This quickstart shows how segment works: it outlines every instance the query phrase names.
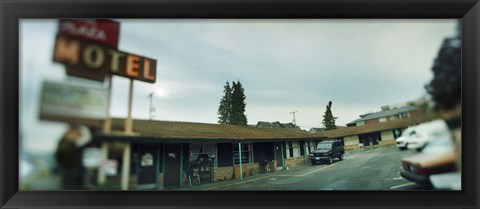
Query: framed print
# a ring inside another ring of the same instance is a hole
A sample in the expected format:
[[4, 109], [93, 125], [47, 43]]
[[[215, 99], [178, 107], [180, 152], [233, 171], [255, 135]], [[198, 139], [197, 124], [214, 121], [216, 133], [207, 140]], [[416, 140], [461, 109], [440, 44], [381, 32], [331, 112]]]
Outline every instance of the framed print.
[[477, 0], [387, 1], [213, 1], [7, 1], [0, 3], [1, 23], [1, 58], [0, 198], [1, 208], [171, 208], [275, 208], [478, 208], [478, 99], [479, 5]]

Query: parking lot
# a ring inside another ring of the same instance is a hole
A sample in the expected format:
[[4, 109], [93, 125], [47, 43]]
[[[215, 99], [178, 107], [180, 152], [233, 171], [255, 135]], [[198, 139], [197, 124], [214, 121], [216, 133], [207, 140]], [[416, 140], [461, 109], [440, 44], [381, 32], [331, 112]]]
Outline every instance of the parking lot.
[[400, 151], [394, 146], [384, 147], [367, 148], [360, 150], [346, 153], [343, 161], [335, 160], [333, 164], [329, 165], [307, 165], [298, 167], [283, 171], [278, 171], [266, 174], [259, 174], [255, 176], [243, 179], [243, 181], [235, 180], [180, 188], [177, 190], [419, 190], [424, 189], [402, 178], [399, 173], [402, 169], [400, 159], [406, 156], [415, 154], [417, 152], [408, 150], [404, 151]]

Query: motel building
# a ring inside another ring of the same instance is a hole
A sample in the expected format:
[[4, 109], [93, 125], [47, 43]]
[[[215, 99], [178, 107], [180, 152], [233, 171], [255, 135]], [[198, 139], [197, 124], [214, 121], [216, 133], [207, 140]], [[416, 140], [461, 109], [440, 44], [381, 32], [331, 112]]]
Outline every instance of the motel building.
[[295, 129], [260, 128], [244, 126], [167, 121], [133, 120], [133, 134], [127, 135], [123, 132], [125, 119], [112, 119], [112, 131], [108, 134], [95, 134], [94, 143], [101, 149], [103, 161], [115, 160], [117, 164], [115, 175], [109, 175], [102, 171], [98, 171], [98, 185], [122, 185], [122, 189], [139, 190], [149, 189], [160, 190], [190, 185], [185, 172], [191, 169], [198, 178], [192, 179], [192, 186], [199, 183], [203, 184], [234, 179], [241, 179], [261, 173], [260, 163], [266, 160], [271, 171], [276, 171], [308, 163], [308, 156], [315, 148], [316, 143], [328, 138]]
[[[112, 119], [112, 131], [108, 133], [98, 133], [94, 135], [93, 145], [101, 150], [101, 161], [113, 162], [109, 172], [105, 169], [100, 169], [88, 178], [102, 189], [145, 190], [162, 190], [186, 186], [211, 183], [236, 179], [243, 179], [262, 173], [260, 164], [267, 159], [271, 173], [301, 165], [309, 164], [309, 155], [320, 141], [336, 139], [344, 141], [346, 151], [360, 149], [370, 146], [391, 146], [395, 144], [396, 134], [410, 126], [439, 118], [434, 115], [424, 115], [409, 118], [319, 132], [314, 134], [296, 129], [284, 128], [264, 128], [244, 126], [182, 122], [143, 120], [133, 120], [133, 134], [127, 134], [123, 132], [125, 119]], [[195, 177], [189, 182], [186, 172], [194, 172]]]

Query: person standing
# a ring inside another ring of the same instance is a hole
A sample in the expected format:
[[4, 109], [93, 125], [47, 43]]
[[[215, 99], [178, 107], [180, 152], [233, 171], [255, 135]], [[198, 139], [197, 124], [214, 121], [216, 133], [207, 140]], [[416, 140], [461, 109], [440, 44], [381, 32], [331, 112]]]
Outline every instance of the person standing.
[[70, 126], [59, 142], [55, 154], [55, 158], [57, 162], [57, 167], [61, 177], [61, 183], [62, 189], [69, 190], [78, 190], [83, 188], [83, 181], [84, 169], [82, 163], [82, 155], [84, 146], [91, 140], [91, 132], [87, 127], [73, 124], [70, 124]]

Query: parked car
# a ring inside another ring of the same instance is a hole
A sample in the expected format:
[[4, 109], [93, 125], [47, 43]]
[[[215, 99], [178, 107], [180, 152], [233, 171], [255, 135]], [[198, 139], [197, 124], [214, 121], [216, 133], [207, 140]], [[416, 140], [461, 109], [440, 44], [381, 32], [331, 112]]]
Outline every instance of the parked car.
[[323, 141], [318, 144], [316, 148], [311, 154], [311, 161], [312, 165], [314, 165], [322, 162], [326, 162], [329, 164], [333, 163], [333, 158], [338, 158], [340, 161], [343, 160], [344, 151], [344, 147], [342, 141], [338, 140], [334, 141]]
[[414, 135], [416, 134], [415, 129], [414, 127], [409, 127], [403, 131], [402, 135], [396, 139], [396, 145], [400, 150], [404, 150], [407, 149], [407, 141], [409, 137], [415, 137]]
[[405, 149], [405, 147], [414, 150], [421, 151], [430, 140], [438, 138], [450, 134], [449, 129], [447, 123], [443, 120], [438, 119], [430, 122], [423, 123], [419, 125], [407, 128], [404, 132], [401, 137], [398, 138], [396, 142], [397, 146], [401, 149]]
[[407, 157], [401, 159], [404, 170], [400, 172], [401, 176], [406, 179], [421, 185], [432, 185], [429, 178], [431, 175], [443, 173], [454, 172], [456, 168], [455, 162], [456, 158], [453, 141], [450, 135], [445, 135], [430, 141], [424, 148], [421, 153]]
[[429, 178], [431, 182], [434, 189], [443, 190], [461, 190], [462, 187], [461, 182], [461, 171], [454, 171], [456, 172], [451, 172], [431, 175]]

